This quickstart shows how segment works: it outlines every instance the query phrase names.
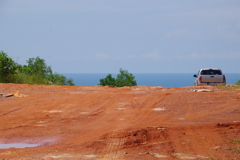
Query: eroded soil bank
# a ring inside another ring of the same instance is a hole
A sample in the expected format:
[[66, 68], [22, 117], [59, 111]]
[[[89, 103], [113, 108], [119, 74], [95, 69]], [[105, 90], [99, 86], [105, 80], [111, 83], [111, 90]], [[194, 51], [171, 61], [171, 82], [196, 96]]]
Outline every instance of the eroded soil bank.
[[[240, 143], [233, 141], [240, 138], [240, 90], [223, 91], [213, 87], [193, 87], [171, 88], [143, 86], [116, 88], [97, 86], [56, 86], [17, 84], [0, 84], [0, 144], [17, 143], [38, 144], [38, 147], [26, 148], [12, 148], [0, 149], [0, 160], [6, 159], [17, 160], [41, 160], [62, 159], [66, 160], [85, 159], [130, 159], [142, 160], [159, 159], [219, 159], [223, 160], [236, 159], [240, 159]], [[199, 89], [204, 89], [198, 93]]]

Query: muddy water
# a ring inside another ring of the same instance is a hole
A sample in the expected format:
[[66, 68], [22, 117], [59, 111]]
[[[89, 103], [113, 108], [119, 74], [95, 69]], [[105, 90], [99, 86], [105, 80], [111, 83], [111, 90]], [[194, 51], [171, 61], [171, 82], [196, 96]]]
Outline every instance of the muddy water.
[[12, 143], [8, 144], [0, 144], [0, 149], [15, 148], [25, 148], [36, 147], [40, 145], [38, 144], [34, 144], [20, 143]]

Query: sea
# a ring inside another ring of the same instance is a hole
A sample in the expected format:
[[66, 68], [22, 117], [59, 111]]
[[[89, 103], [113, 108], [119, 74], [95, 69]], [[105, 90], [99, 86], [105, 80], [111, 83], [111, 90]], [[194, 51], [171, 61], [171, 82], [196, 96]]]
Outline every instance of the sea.
[[[193, 77], [194, 73], [132, 73], [135, 78], [136, 82], [137, 80], [137, 85], [144, 86], [153, 86], [172, 87], [178, 87], [193, 86], [194, 84], [195, 78]], [[75, 85], [76, 86], [94, 86], [99, 84], [100, 82], [99, 80], [106, 77], [109, 74], [105, 73], [63, 73], [61, 74], [68, 78], [72, 78]], [[240, 81], [240, 73], [226, 73], [225, 76], [226, 76], [227, 84], [235, 84], [239, 79]], [[116, 77], [118, 73], [111, 73], [113, 77], [117, 78]]]

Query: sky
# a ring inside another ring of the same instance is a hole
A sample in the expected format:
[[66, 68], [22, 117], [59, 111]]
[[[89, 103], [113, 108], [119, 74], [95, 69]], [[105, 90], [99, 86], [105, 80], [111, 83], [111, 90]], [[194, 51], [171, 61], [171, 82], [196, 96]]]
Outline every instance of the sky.
[[240, 73], [240, 0], [119, 0], [0, 0], [0, 50], [5, 52], [15, 61], [20, 64], [24, 65], [29, 58], [35, 58], [38, 56], [43, 59], [50, 66], [54, 72], [63, 73], [118, 73], [120, 68], [128, 70], [131, 73], [195, 73], [202, 68], [220, 68], [225, 73]]

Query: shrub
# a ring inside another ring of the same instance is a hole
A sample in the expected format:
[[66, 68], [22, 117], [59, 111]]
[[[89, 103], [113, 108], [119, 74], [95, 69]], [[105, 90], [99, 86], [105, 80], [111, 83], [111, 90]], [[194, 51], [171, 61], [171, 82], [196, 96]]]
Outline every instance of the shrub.
[[16, 72], [16, 68], [17, 70], [16, 63], [11, 59], [13, 58], [8, 57], [7, 53], [4, 53], [2, 50], [0, 53], [0, 82], [10, 82], [12, 78], [11, 76], [15, 74]]
[[137, 85], [137, 83], [134, 76], [126, 70], [120, 69], [120, 74], [118, 74], [116, 79], [111, 76], [113, 75], [109, 74], [105, 77], [106, 78], [100, 79], [100, 83], [99, 85], [107, 86], [105, 85], [114, 86], [120, 87], [127, 86], [133, 86]]
[[68, 79], [64, 76], [60, 74], [56, 73], [52, 74], [47, 75], [47, 78], [45, 78], [49, 81], [46, 83], [50, 83], [58, 85], [67, 85], [74, 86], [73, 80], [72, 78]]
[[236, 83], [236, 85], [240, 85], [240, 81], [239, 79]]
[[116, 82], [115, 78], [113, 78], [111, 74], [108, 74], [105, 78], [101, 79], [100, 80], [100, 85], [107, 86], [105, 85], [115, 86], [115, 80]]

